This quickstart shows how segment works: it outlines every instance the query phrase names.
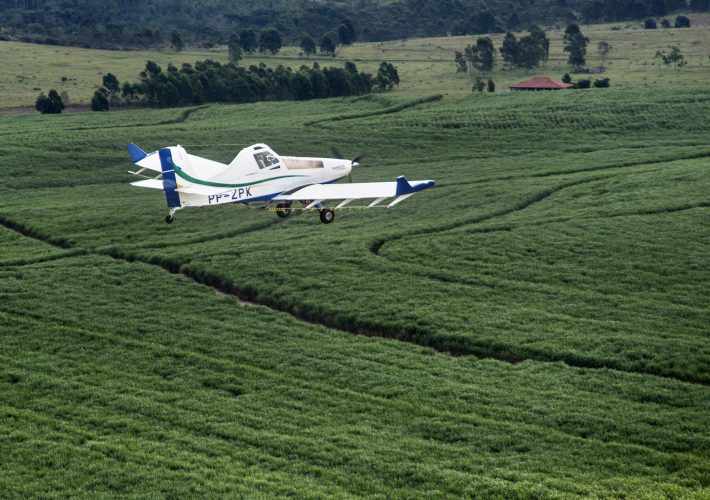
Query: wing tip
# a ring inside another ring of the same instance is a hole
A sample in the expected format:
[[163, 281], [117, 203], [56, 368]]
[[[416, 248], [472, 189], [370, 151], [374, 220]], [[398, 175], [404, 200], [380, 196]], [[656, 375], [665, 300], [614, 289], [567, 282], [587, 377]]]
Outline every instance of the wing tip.
[[400, 196], [404, 195], [418, 192], [435, 186], [436, 182], [432, 180], [422, 181], [416, 182], [415, 186], [409, 182], [405, 176], [399, 176], [396, 181], [397, 183], [396, 196]]

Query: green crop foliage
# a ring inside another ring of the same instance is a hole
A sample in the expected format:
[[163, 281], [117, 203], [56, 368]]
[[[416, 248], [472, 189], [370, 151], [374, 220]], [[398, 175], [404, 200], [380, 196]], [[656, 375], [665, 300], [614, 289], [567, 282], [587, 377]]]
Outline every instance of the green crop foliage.
[[[157, 496], [442, 497], [567, 498], [571, 497], [702, 498], [710, 494], [710, 349], [706, 341], [710, 319], [710, 170], [710, 90], [684, 82], [671, 89], [616, 88], [548, 94], [452, 95], [425, 100], [427, 88], [364, 98], [80, 114], [0, 117], [0, 402], [0, 491], [9, 496]], [[314, 211], [279, 220], [272, 213], [235, 206], [180, 211], [174, 225], [164, 225], [165, 203], [162, 193], [132, 188], [125, 145], [131, 141], [149, 150], [178, 143], [194, 154], [229, 162], [243, 146], [263, 141], [282, 154], [328, 156], [333, 145], [349, 156], [368, 154], [354, 180], [435, 179], [439, 184], [392, 209], [339, 211], [335, 225], [320, 225]]]

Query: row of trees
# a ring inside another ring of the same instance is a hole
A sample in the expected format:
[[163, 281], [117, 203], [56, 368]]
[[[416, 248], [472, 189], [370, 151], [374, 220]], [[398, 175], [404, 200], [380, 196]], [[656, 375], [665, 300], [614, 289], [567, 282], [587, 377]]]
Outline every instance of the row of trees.
[[[511, 32], [506, 33], [499, 51], [505, 64], [509, 68], [519, 68], [532, 69], [549, 60], [550, 41], [546, 34], [541, 28], [534, 26], [527, 35], [519, 39]], [[476, 40], [475, 44], [467, 46], [463, 53], [456, 51], [455, 60], [458, 71], [487, 73], [493, 70], [496, 64], [496, 51], [492, 40], [488, 37], [481, 37]], [[589, 40], [582, 32], [578, 24], [571, 24], [565, 29], [564, 40], [564, 50], [568, 55], [568, 63], [576, 69], [582, 68], [586, 63], [586, 56]], [[600, 44], [600, 53], [607, 54], [610, 49], [608, 44], [604, 47]]]
[[[245, 52], [250, 54], [257, 51], [265, 53], [277, 54], [283, 46], [284, 38], [278, 30], [273, 28], [267, 28], [258, 33], [251, 29], [245, 29], [238, 33], [233, 33], [229, 38], [227, 43], [230, 61], [234, 63], [238, 62]], [[300, 36], [299, 43], [305, 55], [309, 56], [315, 54], [319, 47], [322, 54], [334, 55], [338, 45], [350, 45], [357, 40], [357, 32], [353, 23], [348, 19], [344, 19], [336, 31], [330, 31], [321, 36], [318, 45], [311, 34], [305, 33]], [[179, 49], [174, 42], [172, 47]]]
[[[550, 41], [545, 32], [539, 27], [533, 26], [527, 35], [518, 40], [512, 32], [507, 33], [499, 50], [506, 66], [533, 69], [549, 59]], [[465, 72], [477, 71], [484, 73], [492, 71], [496, 63], [496, 51], [492, 40], [488, 37], [481, 37], [476, 40], [475, 44], [467, 46], [463, 53], [457, 51], [454, 56], [458, 71]]]
[[148, 61], [137, 83], [124, 82], [122, 86], [115, 76], [110, 73], [104, 76], [101, 88], [95, 92], [92, 102], [92, 109], [98, 111], [108, 110], [113, 105], [139, 105], [165, 107], [213, 102], [251, 102], [267, 100], [302, 100], [367, 94], [374, 90], [387, 91], [400, 84], [397, 70], [391, 63], [382, 62], [376, 76], [360, 71], [353, 62], [347, 62], [343, 68], [333, 67], [322, 68], [315, 62], [312, 67], [302, 66], [297, 70], [282, 66], [272, 69], [263, 64], [243, 68], [231, 63], [223, 64], [210, 60], [196, 62], [194, 66], [186, 63], [180, 69], [170, 64], [165, 72], [156, 62]]

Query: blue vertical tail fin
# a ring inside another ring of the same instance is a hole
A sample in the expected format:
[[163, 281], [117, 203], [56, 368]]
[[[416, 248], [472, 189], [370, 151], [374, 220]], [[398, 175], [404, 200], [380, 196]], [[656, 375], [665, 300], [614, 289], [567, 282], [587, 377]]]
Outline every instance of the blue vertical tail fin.
[[164, 148], [159, 150], [159, 155], [161, 166], [163, 183], [163, 187], [165, 194], [168, 207], [172, 209], [181, 207], [180, 195], [177, 191], [177, 183], [175, 173], [175, 166], [170, 148]]

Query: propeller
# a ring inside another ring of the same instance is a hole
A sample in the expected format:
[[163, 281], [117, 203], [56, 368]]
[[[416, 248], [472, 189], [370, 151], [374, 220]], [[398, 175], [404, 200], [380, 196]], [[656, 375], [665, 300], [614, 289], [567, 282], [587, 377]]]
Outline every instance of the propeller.
[[[361, 167], [360, 162], [367, 156], [364, 154], [359, 154], [351, 160], [351, 164], [353, 168]], [[333, 146], [331, 149], [335, 159], [345, 159], [339, 149]], [[351, 172], [348, 176], [348, 179], [351, 184], [353, 182], [352, 177], [352, 169]]]

